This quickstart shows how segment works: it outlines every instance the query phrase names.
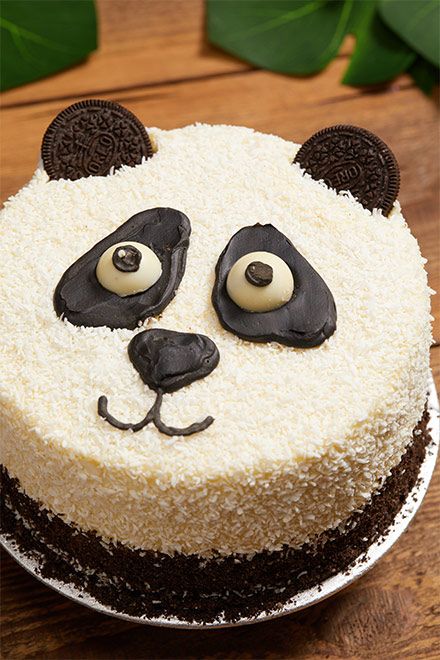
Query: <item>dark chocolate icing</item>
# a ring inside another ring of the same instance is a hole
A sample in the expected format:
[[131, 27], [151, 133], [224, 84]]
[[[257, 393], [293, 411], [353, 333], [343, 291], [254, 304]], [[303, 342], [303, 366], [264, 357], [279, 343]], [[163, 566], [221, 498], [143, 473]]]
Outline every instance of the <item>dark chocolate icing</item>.
[[152, 329], [137, 334], [131, 341], [128, 347], [128, 352], [131, 362], [139, 373], [144, 383], [155, 391], [172, 392], [210, 374], [219, 363], [219, 352], [214, 342], [209, 338], [200, 334], [184, 333], [161, 329]]
[[219, 363], [219, 352], [213, 341], [204, 335], [178, 332], [161, 329], [153, 329], [141, 332], [132, 339], [128, 347], [128, 353], [131, 361], [145, 383], [157, 393], [155, 402], [142, 420], [136, 423], [125, 423], [118, 420], [108, 412], [108, 402], [106, 396], [101, 396], [98, 401], [98, 414], [116, 428], [136, 432], [153, 422], [159, 431], [170, 436], [181, 435], [187, 436], [204, 430], [210, 426], [215, 419], [208, 417], [201, 422], [182, 428], [171, 427], [164, 424], [160, 417], [160, 411], [164, 392], [172, 392], [210, 374]]
[[273, 270], [271, 266], [259, 261], [255, 261], [250, 263], [247, 267], [245, 272], [245, 276], [248, 282], [253, 285], [259, 287], [263, 287], [268, 286], [272, 282], [273, 278]]
[[[115, 249], [112, 256], [112, 262], [116, 269], [122, 272], [137, 272], [142, 259], [142, 254], [135, 246], [129, 245], [124, 245]], [[122, 251], [124, 255], [121, 255]]]
[[[305, 258], [297, 251], [287, 237], [270, 224], [264, 225], [257, 224], [240, 229], [231, 239], [219, 258], [216, 268], [216, 278], [212, 295], [213, 304], [223, 327], [241, 338], [257, 342], [275, 341], [290, 346], [304, 348], [318, 346], [334, 333], [336, 326], [336, 307], [332, 294], [324, 281]], [[293, 297], [284, 305], [272, 311], [259, 313], [245, 311], [233, 302], [226, 291], [226, 282], [229, 271], [236, 261], [244, 255], [255, 251], [264, 251], [271, 252], [285, 261], [291, 270], [294, 278], [295, 286]]]
[[[56, 288], [54, 296], [54, 306], [57, 314], [68, 319], [73, 324], [79, 326], [121, 328], [135, 329], [145, 318], [158, 315], [168, 304], [174, 296], [185, 271], [186, 256], [191, 230], [189, 219], [180, 211], [169, 208], [154, 208], [139, 213], [133, 216], [116, 230], [98, 243], [72, 265], [65, 272]], [[95, 272], [97, 264], [103, 252], [113, 245], [125, 241], [142, 243], [151, 248], [161, 261], [162, 273], [158, 281], [146, 291], [131, 296], [121, 297], [105, 288], [98, 282]]]

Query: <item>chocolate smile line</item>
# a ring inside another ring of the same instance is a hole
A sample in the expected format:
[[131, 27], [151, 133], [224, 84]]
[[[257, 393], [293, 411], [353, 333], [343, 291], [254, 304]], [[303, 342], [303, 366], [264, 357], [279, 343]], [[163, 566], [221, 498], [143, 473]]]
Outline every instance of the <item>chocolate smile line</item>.
[[170, 436], [185, 436], [200, 432], [208, 428], [213, 423], [214, 418], [210, 416], [206, 417], [202, 422], [197, 422], [183, 428], [167, 426], [161, 419], [160, 414], [163, 398], [163, 389], [157, 389], [155, 402], [146, 415], [139, 423], [125, 423], [118, 420], [108, 412], [108, 400], [106, 396], [100, 396], [98, 400], [98, 414], [110, 424], [116, 428], [123, 430], [131, 430], [135, 432], [139, 431], [152, 422], [160, 432]]

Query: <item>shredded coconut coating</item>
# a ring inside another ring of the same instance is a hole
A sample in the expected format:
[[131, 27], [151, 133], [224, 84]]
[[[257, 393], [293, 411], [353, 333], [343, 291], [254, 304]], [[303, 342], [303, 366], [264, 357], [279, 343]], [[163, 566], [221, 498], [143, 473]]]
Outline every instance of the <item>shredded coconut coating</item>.
[[[158, 149], [153, 158], [135, 168], [123, 168], [111, 176], [52, 182], [40, 167], [28, 185], [7, 202], [1, 216], [0, 303], [0, 420], [2, 460], [12, 475], [18, 478], [27, 494], [86, 530], [94, 529], [105, 538], [169, 553], [251, 553], [288, 544], [299, 546], [326, 529], [343, 523], [353, 511], [362, 508], [401, 456], [422, 413], [426, 396], [431, 332], [429, 290], [420, 251], [396, 203], [390, 217], [366, 210], [349, 195], [340, 195], [308, 177], [293, 161], [298, 145], [242, 127], [195, 125], [171, 131], [148, 129]], [[137, 212], [157, 206], [169, 206], [184, 212], [191, 221], [192, 231], [186, 272], [176, 296], [159, 318], [146, 322], [145, 326], [205, 334], [213, 339], [220, 350], [220, 364], [210, 376], [163, 398], [164, 422], [182, 427], [211, 414], [216, 420], [207, 431], [185, 438], [168, 438], [149, 425], [138, 433], [114, 429], [97, 415], [97, 397], [105, 393], [114, 416], [132, 422], [141, 419], [154, 400], [154, 393], [145, 386], [129, 361], [127, 350], [133, 331], [76, 327], [57, 318], [52, 303], [54, 289], [65, 270], [96, 243]], [[285, 234], [325, 280], [334, 295], [338, 313], [336, 334], [318, 348], [301, 350], [275, 344], [245, 342], [222, 328], [210, 301], [218, 256], [236, 230], [257, 223], [271, 223]]]

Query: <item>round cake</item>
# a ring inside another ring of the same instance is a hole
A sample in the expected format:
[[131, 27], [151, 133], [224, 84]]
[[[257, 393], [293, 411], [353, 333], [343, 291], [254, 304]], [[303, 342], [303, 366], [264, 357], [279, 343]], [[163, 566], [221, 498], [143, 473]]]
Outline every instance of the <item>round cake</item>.
[[148, 127], [143, 136], [133, 116], [116, 104], [89, 101], [77, 104], [57, 117], [43, 138], [42, 161], [29, 183], [6, 203], [1, 215], [2, 256], [0, 260], [0, 387], [3, 529], [27, 552], [40, 557], [42, 573], [77, 585], [117, 611], [135, 615], [172, 616], [191, 621], [232, 620], [277, 606], [289, 597], [346, 567], [388, 527], [416, 480], [428, 438], [425, 408], [429, 370], [430, 302], [424, 260], [396, 201], [398, 178], [396, 162], [383, 142], [360, 128], [339, 126], [315, 135], [303, 146], [244, 127], [195, 125], [168, 131]]

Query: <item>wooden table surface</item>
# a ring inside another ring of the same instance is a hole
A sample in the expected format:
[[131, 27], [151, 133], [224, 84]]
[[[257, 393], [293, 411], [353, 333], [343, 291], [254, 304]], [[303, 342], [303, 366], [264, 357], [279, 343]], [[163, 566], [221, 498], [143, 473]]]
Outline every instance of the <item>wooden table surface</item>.
[[[339, 84], [353, 44], [348, 38], [340, 54], [320, 76], [302, 79], [285, 77], [253, 68], [209, 46], [203, 34], [204, 8], [200, 0], [99, 0], [100, 48], [86, 62], [56, 76], [3, 93], [1, 116], [2, 143], [1, 170], [1, 195], [3, 200], [18, 190], [31, 176], [37, 162], [41, 136], [52, 117], [68, 104], [86, 97], [115, 99], [130, 108], [146, 125], [172, 128], [195, 122], [242, 124], [300, 142], [323, 126], [339, 123], [355, 123], [378, 133], [393, 149], [401, 166], [402, 182], [400, 199], [407, 219], [427, 258], [431, 287], [440, 291], [438, 210], [439, 156], [438, 101], [425, 97], [405, 75], [389, 85], [363, 91]], [[4, 554], [2, 561], [2, 658], [17, 658], [440, 658], [440, 529], [439, 524], [440, 472], [438, 468], [420, 513], [393, 549], [369, 574], [337, 596], [307, 610], [276, 621], [237, 629], [210, 631], [176, 631], [140, 626], [95, 614], [45, 588]], [[440, 304], [437, 295], [432, 302], [435, 316], [432, 362], [438, 388], [440, 384]]]

